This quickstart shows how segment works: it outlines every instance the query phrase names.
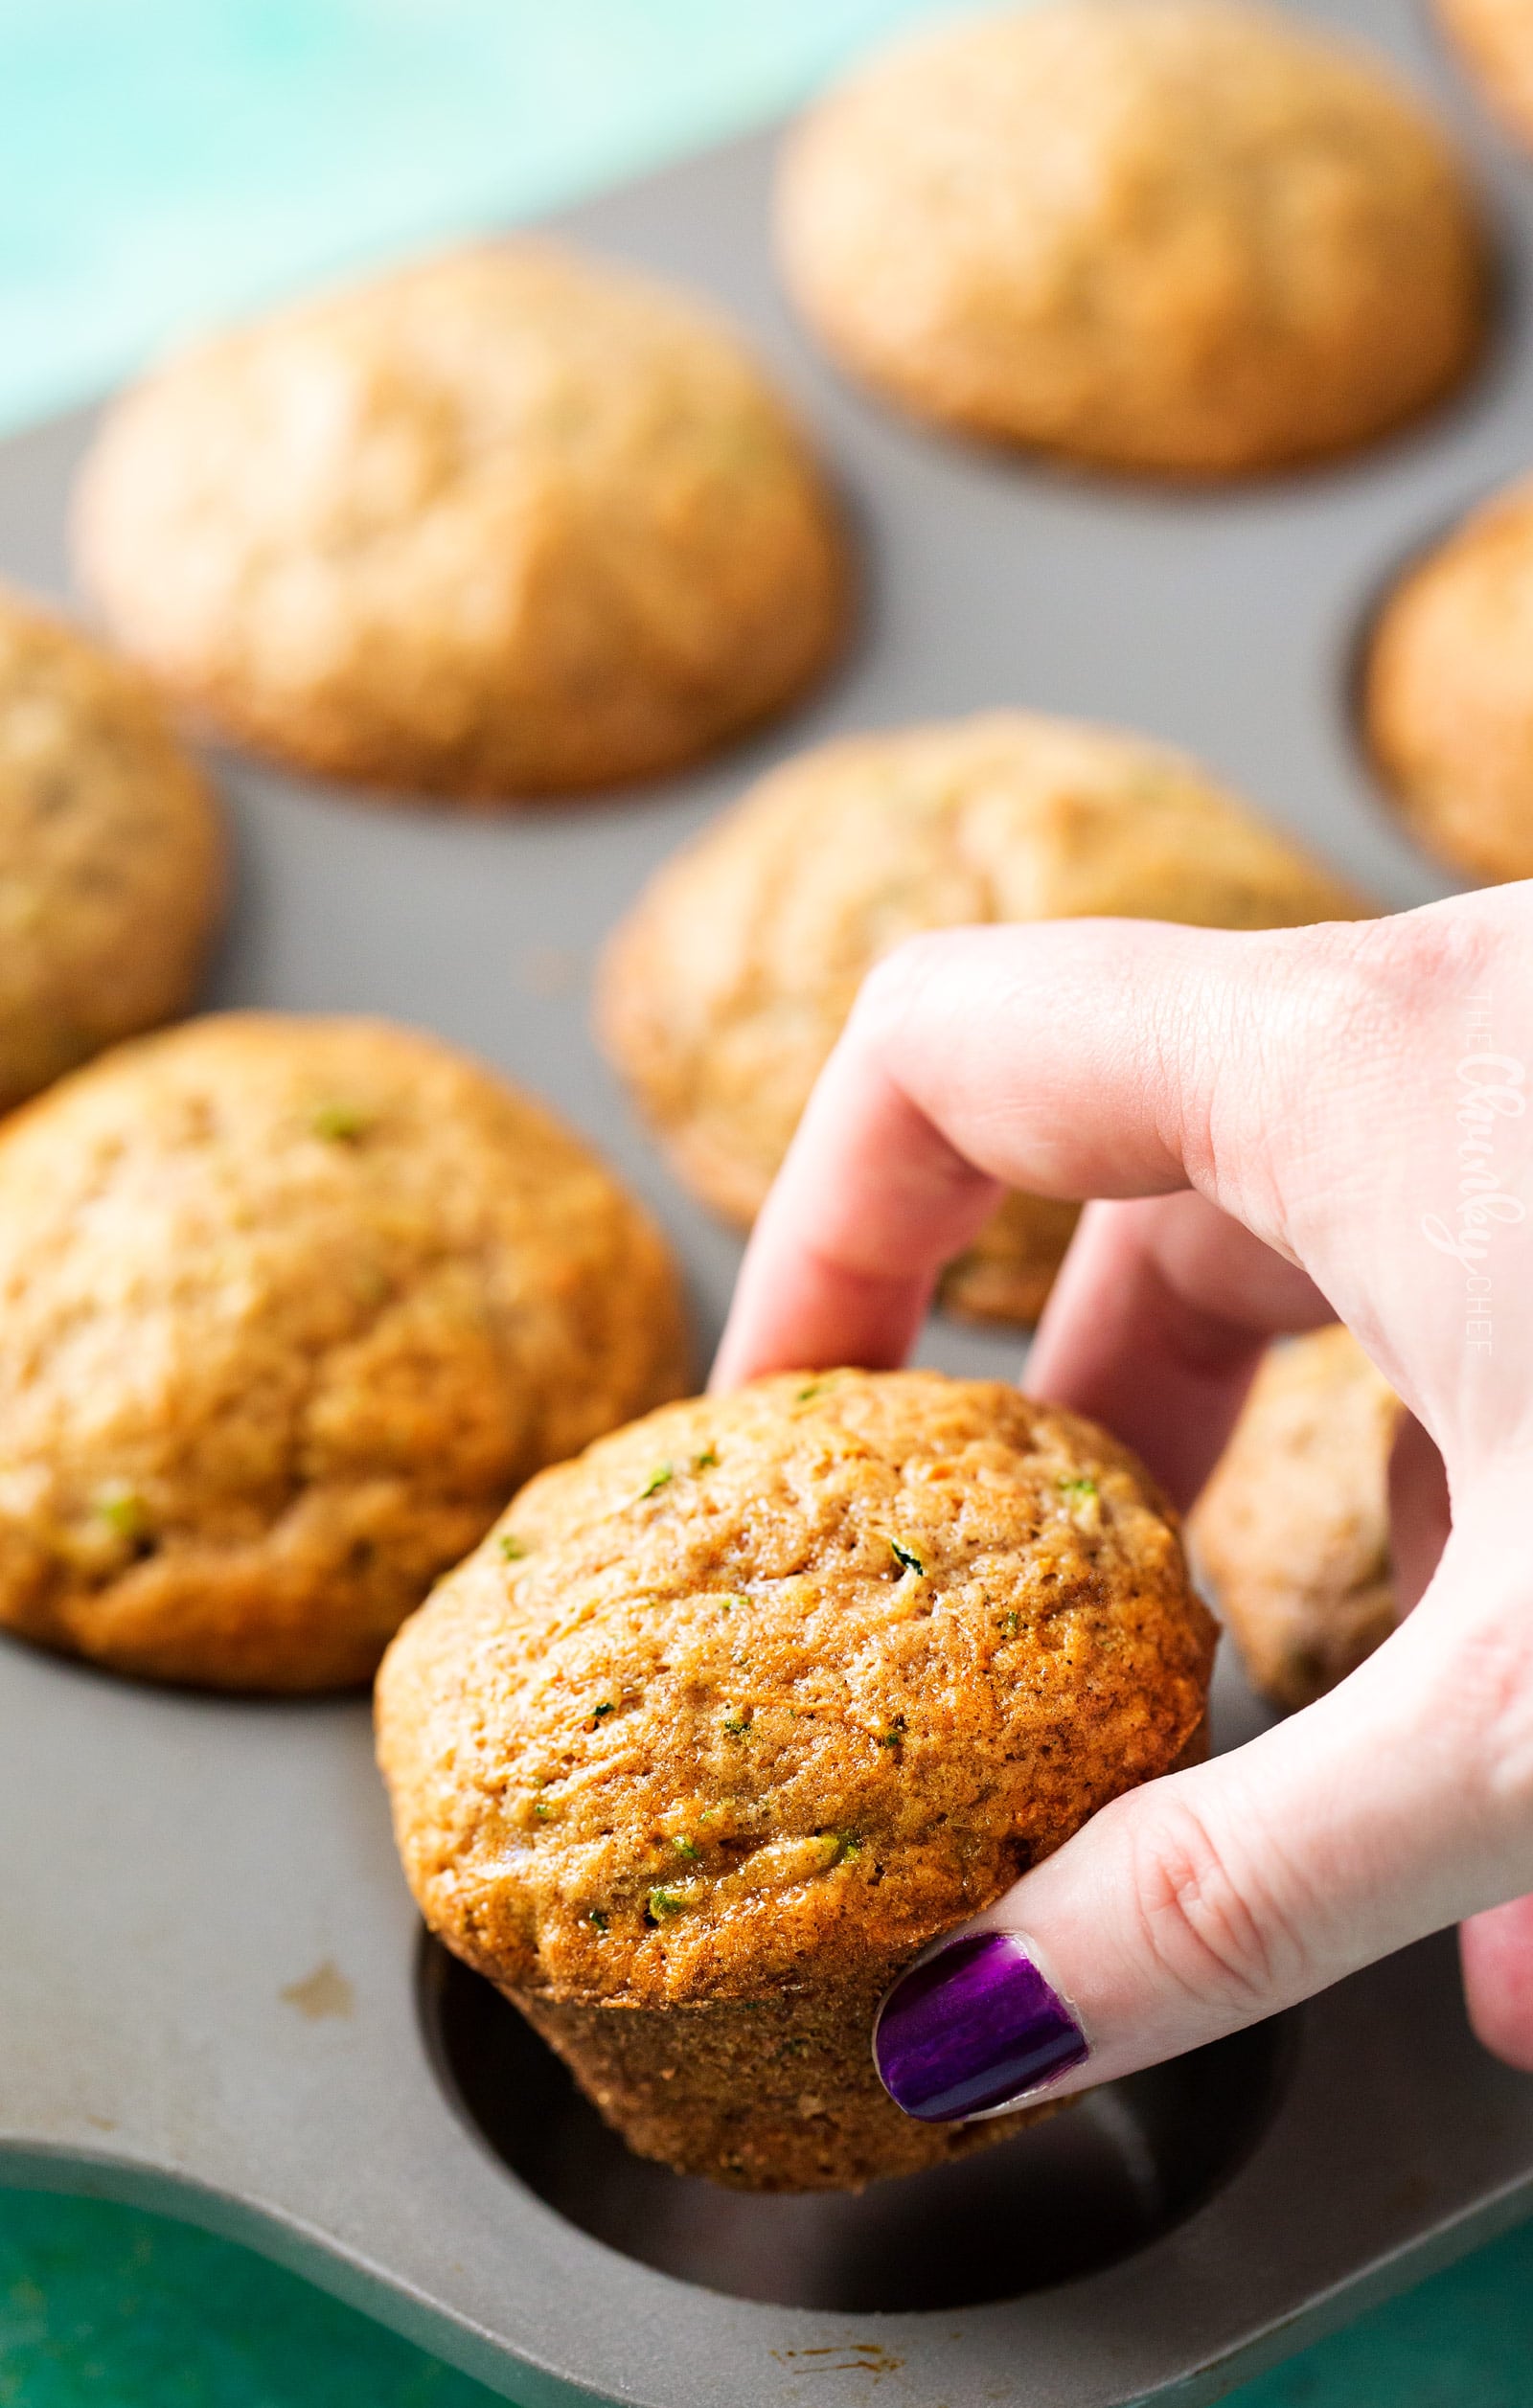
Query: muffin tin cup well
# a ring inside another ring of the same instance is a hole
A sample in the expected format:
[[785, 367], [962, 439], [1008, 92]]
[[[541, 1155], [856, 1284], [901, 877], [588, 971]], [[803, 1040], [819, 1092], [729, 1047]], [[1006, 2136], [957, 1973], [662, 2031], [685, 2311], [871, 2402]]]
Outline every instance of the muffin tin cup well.
[[735, 2298], [852, 2315], [930, 2313], [995, 2304], [1097, 2274], [1171, 2233], [1236, 2174], [1280, 2107], [1298, 2044], [1299, 2018], [1282, 2018], [1058, 2109], [1033, 2110], [1024, 2134], [983, 2124], [981, 2147], [854, 2193], [818, 2191], [792, 2195], [726, 2189], [643, 2159], [627, 2147], [505, 2000], [435, 1943], [423, 1943], [421, 1973], [421, 2010], [446, 2088], [478, 2136], [531, 2191], [582, 2232], [654, 2270]]
[[872, 2178], [909, 2176], [1002, 2140], [1004, 2124], [921, 2124], [893, 2107], [875, 2073], [868, 2040], [881, 1993], [899, 1968], [897, 1962], [872, 1977], [746, 2000], [668, 2010], [562, 2003], [510, 1989], [507, 1994], [635, 2151], [690, 2174], [710, 2175], [722, 2184], [796, 2192], [861, 2189]]
[[[810, 2408], [827, 2387], [885, 2404], [1096, 2408], [1154, 2397], [1202, 2400], [1533, 2207], [1533, 2082], [1493, 2062], [1467, 2033], [1447, 1937], [1341, 1984], [1283, 2027], [1114, 2090], [957, 2165], [846, 2198], [744, 2198], [641, 2163], [591, 2119], [556, 2060], [488, 1988], [427, 1951], [394, 1856], [362, 1701], [260, 1704], [135, 1688], [9, 1644], [0, 1647], [0, 2174], [137, 2199], [251, 2240], [436, 2349], [526, 2408], [596, 2400], [654, 2408]], [[1186, 745], [1390, 907], [1447, 892], [1374, 789], [1352, 725], [1348, 661], [1383, 576], [1468, 500], [1533, 465], [1533, 180], [1404, 0], [1339, 0], [1317, 13], [1375, 40], [1436, 92], [1478, 161], [1509, 264], [1493, 356], [1458, 400], [1387, 445], [1307, 475], [1199, 493], [1073, 478], [907, 426], [843, 385], [797, 332], [768, 261], [769, 138], [737, 143], [567, 214], [574, 236], [711, 290], [744, 325], [821, 429], [860, 533], [867, 587], [861, 636], [843, 671], [801, 711], [702, 772], [620, 796], [493, 815], [373, 806], [239, 759], [217, 764], [238, 838], [237, 904], [211, 999], [306, 1010], [372, 1010], [422, 1024], [505, 1065], [588, 1132], [665, 1220], [687, 1262], [701, 1340], [718, 1329], [739, 1245], [679, 1193], [625, 1108], [587, 1034], [587, 979], [598, 943], [660, 858], [772, 760], [841, 731], [1009, 703], [1114, 722]], [[90, 431], [83, 412], [0, 445], [0, 571], [62, 598], [67, 485]], [[1015, 1336], [937, 1321], [921, 1355], [953, 1372], [1009, 1372]], [[1226, 1662], [1214, 1738], [1226, 1746], [1261, 1720]]]

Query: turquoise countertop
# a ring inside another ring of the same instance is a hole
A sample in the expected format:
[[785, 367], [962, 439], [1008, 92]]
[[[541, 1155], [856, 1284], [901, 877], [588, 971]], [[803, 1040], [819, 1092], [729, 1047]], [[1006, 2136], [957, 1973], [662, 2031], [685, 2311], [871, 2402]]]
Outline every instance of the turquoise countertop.
[[[299, 2280], [232, 2244], [127, 2208], [43, 2194], [0, 2193], [0, 2408], [492, 2408], [492, 2394]], [[1527, 2408], [1533, 2397], [1533, 2225], [1526, 2225], [1232, 2395], [1230, 2408]]]
[[[159, 347], [220, 314], [402, 247], [541, 208], [769, 116], [885, 29], [935, 12], [927, 0], [0, 0], [0, 425], [13, 425], [102, 388]], [[248, 2252], [145, 2214], [86, 2199], [0, 2192], [0, 2408], [470, 2408], [490, 2394]], [[1533, 2401], [1533, 2225], [1503, 2239], [1236, 2395], [1243, 2408], [1525, 2408]]]
[[511, 216], [529, 215], [764, 119], [793, 102], [842, 59], [888, 30], [941, 11], [932, 0], [0, 0], [0, 424], [13, 424], [103, 388], [164, 343], [328, 273]]

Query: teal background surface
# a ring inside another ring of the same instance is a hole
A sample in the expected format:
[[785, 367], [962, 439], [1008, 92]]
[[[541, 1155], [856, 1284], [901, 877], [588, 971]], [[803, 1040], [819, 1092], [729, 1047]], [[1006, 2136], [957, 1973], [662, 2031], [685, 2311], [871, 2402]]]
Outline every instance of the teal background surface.
[[[0, 426], [16, 424], [104, 387], [165, 344], [229, 311], [401, 249], [541, 208], [773, 115], [870, 38], [946, 6], [943, 0], [0, 0]], [[490, 2394], [241, 2248], [126, 2208], [45, 2194], [0, 2193], [0, 2408], [472, 2408]], [[1240, 2408], [1524, 2408], [1533, 2403], [1533, 2227], [1526, 2227], [1244, 2390]]]
[[[492, 2408], [488, 2391], [300, 2281], [235, 2245], [124, 2207], [37, 2193], [0, 2193], [0, 2408]], [[1231, 2408], [1527, 2408], [1533, 2397], [1533, 2225], [1527, 2225], [1231, 2395]]]
[[525, 216], [767, 117], [791, 103], [848, 55], [886, 31], [942, 11], [936, 0], [0, 0], [0, 422], [12, 424], [102, 388], [167, 341], [326, 274], [507, 216]]

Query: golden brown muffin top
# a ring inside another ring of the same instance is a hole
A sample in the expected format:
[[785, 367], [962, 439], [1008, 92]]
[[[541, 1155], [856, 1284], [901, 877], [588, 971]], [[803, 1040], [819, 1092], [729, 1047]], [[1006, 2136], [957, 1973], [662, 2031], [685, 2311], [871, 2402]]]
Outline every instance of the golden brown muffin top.
[[144, 680], [54, 617], [0, 586], [0, 1110], [6, 1109], [108, 1043], [174, 1011], [190, 995], [224, 893], [224, 848], [212, 799]]
[[1212, 1649], [1212, 1623], [1187, 1585], [1175, 1516], [1124, 1448], [1090, 1425], [996, 1382], [843, 1371], [770, 1377], [734, 1394], [665, 1407], [536, 1480], [398, 1637], [378, 1676], [379, 1750], [408, 1878], [430, 1926], [497, 1981], [558, 1998], [663, 2005], [742, 1996], [896, 1960], [991, 1899], [1115, 1793], [1167, 1769], [1201, 1723]]
[[1510, 879], [1533, 875], [1533, 481], [1497, 494], [1408, 571], [1384, 604], [1373, 635], [1366, 667], [1365, 711], [1370, 745], [1415, 837], [1435, 854], [1470, 875]]
[[1437, 14], [1479, 79], [1486, 98], [1526, 146], [1533, 146], [1533, 10], [1526, 0], [1436, 0]]
[[0, 1618], [39, 1638], [167, 1677], [297, 1688], [366, 1676], [389, 1633], [440, 1571], [476, 1540], [521, 1479], [682, 1384], [684, 1352], [676, 1282], [661, 1238], [603, 1166], [540, 1106], [440, 1042], [378, 1021], [237, 1014], [211, 1017], [121, 1049], [23, 1109], [0, 1132]]
[[1341, 881], [1254, 815], [1186, 757], [1135, 737], [1018, 711], [833, 741], [781, 765], [658, 873], [608, 947], [598, 1005], [604, 1039], [689, 1178], [719, 1209], [745, 1220], [757, 1210], [864, 976], [876, 960], [917, 932], [952, 925], [1087, 916], [1133, 917], [1248, 930], [1357, 916], [1366, 907]]
[[707, 309], [646, 278], [546, 242], [520, 239], [441, 257], [235, 330], [172, 363], [114, 407], [83, 473], [76, 525], [83, 570], [119, 639], [162, 680], [254, 740], [335, 773], [471, 794], [562, 788], [648, 771], [696, 752], [779, 700], [822, 663], [839, 634], [846, 598], [838, 523], [802, 433], [738, 338]]
[[989, 13], [910, 38], [858, 70], [810, 116], [789, 148], [780, 193], [780, 239], [789, 285], [834, 351], [911, 406], [962, 425], [1118, 466], [1198, 475], [1259, 469], [1363, 440], [1435, 397], [1469, 363], [1482, 332], [1485, 240], [1463, 174], [1442, 131], [1382, 61], [1271, 11], [1217, 0], [1059, 0], [1057, 5]]

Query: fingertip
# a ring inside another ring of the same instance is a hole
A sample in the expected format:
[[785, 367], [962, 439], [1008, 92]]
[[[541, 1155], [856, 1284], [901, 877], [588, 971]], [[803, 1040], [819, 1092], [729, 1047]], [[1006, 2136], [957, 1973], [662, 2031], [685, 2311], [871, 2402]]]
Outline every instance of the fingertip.
[[1533, 2073], [1533, 1897], [1531, 1894], [1476, 1916], [1460, 1927], [1460, 1955], [1466, 2004], [1472, 2029], [1483, 2047], [1518, 2071]]
[[884, 1276], [824, 1261], [810, 1251], [767, 1260], [764, 1277], [762, 1259], [753, 1252], [746, 1260], [708, 1383], [712, 1394], [732, 1389], [753, 1378], [783, 1371], [815, 1372], [850, 1365], [871, 1370], [895, 1369], [904, 1362], [927, 1312], [931, 1287], [929, 1277]]
[[1086, 2066], [1091, 2052], [1068, 2001], [1051, 1985], [1022, 1935], [994, 1927], [975, 1928], [951, 1936], [906, 1969], [881, 2001], [872, 2036], [875, 2067], [887, 2094], [904, 2113], [922, 2122], [967, 2121], [1008, 2111], [1024, 2099]]

